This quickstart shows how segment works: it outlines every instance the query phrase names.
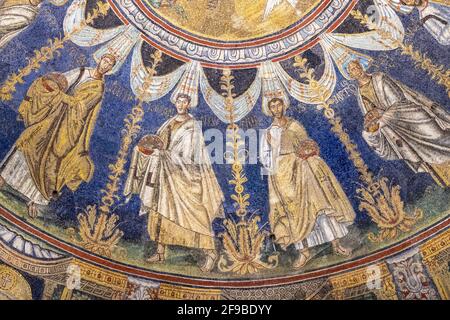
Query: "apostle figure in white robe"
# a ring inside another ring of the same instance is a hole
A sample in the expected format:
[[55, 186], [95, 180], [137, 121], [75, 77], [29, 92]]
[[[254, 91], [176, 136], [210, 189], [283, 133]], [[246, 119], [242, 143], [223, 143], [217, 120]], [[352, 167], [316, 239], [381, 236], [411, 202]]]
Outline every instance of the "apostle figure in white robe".
[[29, 88], [25, 97], [19, 107], [19, 115], [25, 124], [25, 129], [7, 155], [0, 164], [0, 184], [7, 184], [21, 194], [28, 201], [28, 212], [31, 217], [36, 217], [38, 213], [38, 205], [44, 206], [48, 205], [50, 200], [57, 198], [64, 186], [73, 191], [77, 190], [80, 184], [89, 181], [93, 177], [94, 165], [89, 155], [90, 141], [101, 105], [104, 89], [104, 76], [112, 69], [116, 62], [115, 56], [108, 54], [104, 54], [95, 68], [77, 68], [65, 73], [51, 73], [35, 80]]
[[34, 21], [38, 13], [42, 0], [0, 0], [0, 49], [27, 27]]
[[444, 187], [450, 186], [450, 114], [441, 106], [397, 81], [382, 73], [368, 74], [357, 60], [350, 62], [347, 69], [351, 77], [357, 80], [359, 88], [357, 94], [358, 100], [365, 119], [363, 137], [370, 147], [381, 157], [386, 160], [404, 160], [414, 172], [429, 172], [438, 184]]
[[268, 175], [269, 197], [270, 208], [269, 219], [272, 232], [275, 237], [275, 242], [284, 249], [293, 244], [300, 254], [292, 264], [295, 269], [302, 268], [311, 258], [310, 248], [326, 243], [331, 243], [335, 253], [340, 255], [347, 256], [351, 255], [351, 249], [343, 246], [339, 241], [349, 233], [348, 227], [354, 222], [355, 213], [340, 184], [328, 166], [321, 158], [319, 154], [319, 148], [315, 141], [311, 140], [303, 126], [295, 120], [285, 116], [285, 104], [282, 99], [274, 98], [269, 103], [265, 113], [273, 116], [273, 123], [264, 133], [261, 143], [261, 160]]
[[442, 45], [450, 45], [450, 8], [448, 0], [437, 0], [433, 1], [423, 0], [394, 0], [399, 2], [400, 5], [406, 6], [407, 9], [417, 8], [420, 18], [420, 22], [433, 37]]
[[156, 253], [146, 260], [151, 263], [160, 263], [165, 261], [166, 246], [175, 245], [203, 250], [206, 260], [200, 267], [205, 273], [213, 269], [218, 255], [215, 248], [215, 237], [212, 225], [215, 218], [223, 217], [223, 210], [222, 206], [224, 197], [211, 165], [209, 155], [205, 146], [201, 127], [192, 115], [188, 113], [191, 99], [188, 95], [178, 94], [175, 104], [177, 111], [177, 115], [165, 122], [158, 131], [156, 136], [145, 136], [134, 149], [130, 171], [125, 187], [124, 194], [128, 197], [134, 194], [139, 194], [141, 201], [141, 214], [148, 214], [148, 231], [151, 240], [157, 243]]

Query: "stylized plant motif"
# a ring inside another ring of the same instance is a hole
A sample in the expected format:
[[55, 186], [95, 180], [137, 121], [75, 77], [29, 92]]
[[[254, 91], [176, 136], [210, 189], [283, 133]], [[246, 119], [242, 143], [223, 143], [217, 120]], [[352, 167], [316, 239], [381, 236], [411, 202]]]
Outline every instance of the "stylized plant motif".
[[375, 223], [376, 223], [380, 230], [378, 236], [371, 232], [368, 236], [371, 241], [378, 242], [390, 239], [394, 239], [398, 236], [400, 232], [409, 232], [419, 219], [420, 220], [423, 216], [423, 210], [416, 208], [414, 214], [410, 215], [406, 213], [403, 202], [400, 195], [400, 187], [397, 185], [389, 187], [387, 178], [381, 178], [379, 181], [379, 187], [377, 191], [373, 192], [368, 188], [361, 188], [357, 190], [362, 201], [359, 206], [360, 210], [365, 210]]
[[245, 144], [239, 132], [239, 127], [234, 121], [234, 111], [233, 104], [235, 95], [233, 92], [234, 86], [232, 82], [234, 78], [229, 70], [224, 70], [221, 82], [221, 87], [224, 92], [226, 107], [229, 112], [229, 117], [230, 123], [227, 129], [227, 134], [229, 138], [227, 145], [232, 148], [232, 152], [227, 155], [227, 160], [231, 163], [233, 179], [229, 181], [229, 184], [234, 185], [234, 194], [230, 196], [235, 202], [237, 208], [236, 214], [240, 220], [236, 223], [233, 219], [225, 219], [224, 224], [226, 231], [220, 235], [223, 241], [224, 248], [224, 252], [221, 256], [218, 265], [219, 269], [223, 272], [232, 272], [242, 275], [255, 273], [261, 270], [275, 268], [278, 264], [278, 256], [274, 255], [268, 258], [268, 263], [262, 261], [264, 243], [267, 233], [261, 230], [258, 225], [260, 221], [260, 217], [247, 218], [250, 195], [245, 193], [245, 184], [248, 180], [243, 169], [242, 161], [245, 160]]
[[236, 223], [229, 219], [224, 222], [227, 232], [222, 234], [223, 243], [226, 254], [221, 256], [218, 266], [222, 272], [232, 272], [240, 275], [256, 273], [260, 270], [275, 268], [278, 264], [278, 256], [275, 255], [269, 256], [267, 264], [261, 260], [263, 253], [264, 243], [267, 233], [259, 229], [260, 216], [256, 216], [249, 220]]
[[88, 206], [83, 212], [78, 214], [77, 218], [79, 223], [78, 232], [78, 237], [76, 237], [74, 229], [69, 229], [69, 233], [71, 236], [73, 242], [89, 251], [105, 257], [111, 257], [113, 251], [117, 249], [118, 244], [124, 233], [116, 228], [119, 217], [114, 214], [109, 216], [105, 213], [101, 212], [98, 215], [96, 206]]

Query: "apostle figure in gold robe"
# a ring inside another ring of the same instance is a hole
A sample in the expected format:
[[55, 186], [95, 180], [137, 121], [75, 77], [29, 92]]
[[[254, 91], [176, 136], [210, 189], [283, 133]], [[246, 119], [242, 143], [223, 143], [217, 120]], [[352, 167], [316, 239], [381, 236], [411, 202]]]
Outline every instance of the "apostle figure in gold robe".
[[205, 261], [200, 267], [202, 271], [207, 272], [213, 269], [217, 258], [215, 246], [215, 237], [212, 225], [214, 218], [223, 217], [223, 210], [222, 205], [224, 197], [211, 165], [209, 155], [204, 142], [201, 126], [188, 111], [190, 106], [191, 97], [184, 94], [178, 94], [175, 104], [178, 114], [165, 122], [155, 135], [145, 136], [134, 149], [130, 171], [125, 187], [124, 194], [128, 197], [134, 194], [139, 194], [141, 201], [141, 214], [148, 214], [148, 232], [151, 239], [157, 243], [156, 253], [146, 260], [151, 263], [160, 263], [165, 261], [166, 247], [170, 245], [177, 245], [189, 248], [196, 248], [202, 250], [205, 256]]
[[363, 137], [370, 147], [381, 157], [386, 160], [404, 160], [414, 172], [428, 172], [438, 184], [444, 187], [450, 187], [450, 114], [441, 106], [396, 80], [383, 73], [368, 74], [364, 69], [359, 61], [355, 60], [349, 63], [347, 68], [350, 76], [358, 82], [358, 90], [357, 95], [359, 104], [365, 118]]
[[319, 154], [319, 148], [315, 141], [311, 140], [303, 126], [295, 120], [285, 116], [285, 104], [282, 99], [274, 98], [269, 103], [265, 113], [273, 116], [273, 123], [265, 132], [261, 141], [261, 159], [268, 175], [269, 197], [270, 208], [269, 221], [276, 242], [284, 249], [293, 244], [300, 254], [293, 264], [294, 269], [302, 268], [311, 258], [310, 248], [319, 245], [331, 242], [335, 253], [340, 255], [347, 256], [351, 255], [351, 249], [344, 247], [339, 240], [348, 234], [348, 226], [354, 222], [355, 213], [341, 186], [328, 166], [321, 158]]
[[28, 199], [28, 211], [31, 217], [35, 217], [38, 211], [36, 205], [48, 205], [50, 200], [56, 198], [65, 186], [74, 192], [83, 181], [87, 182], [91, 179], [94, 171], [94, 165], [89, 156], [89, 146], [104, 92], [104, 75], [109, 72], [116, 63], [114, 55], [106, 54], [100, 60], [96, 68], [78, 68], [62, 74], [56, 73], [51, 73], [39, 78], [33, 82], [19, 108], [19, 115], [25, 125], [25, 130], [20, 136], [0, 166], [1, 179]]

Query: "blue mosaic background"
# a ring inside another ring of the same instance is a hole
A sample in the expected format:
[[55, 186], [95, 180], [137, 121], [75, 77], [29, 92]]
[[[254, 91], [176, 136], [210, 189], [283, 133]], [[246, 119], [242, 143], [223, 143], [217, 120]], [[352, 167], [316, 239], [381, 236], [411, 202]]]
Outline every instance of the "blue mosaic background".
[[[114, 162], [120, 145], [120, 133], [124, 119], [134, 105], [134, 101], [126, 101], [109, 93], [107, 88], [116, 82], [131, 92], [129, 85], [130, 57], [118, 73], [106, 79], [106, 90], [102, 106], [91, 142], [90, 154], [96, 166], [94, 176], [90, 183], [84, 184], [73, 194], [66, 189], [58, 201], [52, 205], [60, 219], [70, 223], [76, 221], [76, 214], [88, 205], [98, 203], [101, 197], [100, 190], [107, 182], [108, 164]], [[304, 125], [311, 137], [319, 143], [322, 156], [334, 172], [353, 204], [357, 213], [356, 225], [362, 228], [366, 227], [370, 221], [369, 217], [358, 210], [356, 190], [359, 186], [358, 175], [341, 144], [330, 130], [330, 126], [321, 113], [311, 106], [304, 106], [293, 100], [287, 114], [298, 120]], [[383, 161], [370, 150], [361, 137], [363, 119], [355, 97], [352, 96], [335, 106], [338, 115], [342, 117], [344, 127], [358, 147], [370, 169], [375, 173], [380, 172], [401, 186], [404, 199], [407, 203], [420, 197], [428, 186], [434, 184], [432, 178], [425, 174], [415, 174], [401, 161]], [[47, 45], [48, 39], [61, 35], [63, 19], [67, 6], [60, 7], [44, 4], [36, 22], [23, 32], [0, 51], [0, 82], [4, 81], [9, 74], [24, 66], [35, 50]], [[91, 56], [97, 48], [79, 48], [70, 42], [61, 52], [60, 56], [45, 64], [38, 72], [26, 77], [25, 85], [19, 85], [12, 101], [0, 103], [0, 157], [3, 158], [24, 129], [22, 123], [17, 121], [17, 109], [28, 87], [34, 79], [48, 72], [55, 71], [66, 71], [80, 66], [84, 55], [87, 59], [84, 65], [91, 66], [95, 64]], [[444, 88], [436, 84], [423, 70], [413, 67], [411, 60], [396, 51], [386, 53], [364, 52], [374, 58], [375, 64], [371, 71], [383, 71], [448, 108], [448, 98]], [[248, 165], [245, 169], [249, 182], [245, 185], [251, 197], [250, 211], [257, 210], [263, 218], [263, 223], [267, 219], [268, 203], [267, 179], [261, 178], [259, 165]], [[125, 239], [138, 239], [145, 235], [146, 217], [138, 217], [139, 199], [135, 196], [129, 204], [117, 206], [114, 212], [120, 216], [119, 228], [125, 231]], [[436, 64], [450, 66], [448, 49], [438, 44], [422, 27], [411, 38], [416, 49], [426, 53]], [[229, 197], [233, 188], [228, 184], [231, 174], [230, 165], [214, 165], [214, 169], [227, 200], [225, 207], [227, 213], [233, 213], [232, 201]], [[156, 112], [146, 112], [141, 135], [155, 132], [167, 118]], [[269, 127], [271, 120], [261, 112], [260, 100], [249, 116], [257, 119], [256, 129]], [[200, 105], [191, 113], [199, 119], [211, 119], [215, 117], [200, 95]], [[254, 75], [254, 71], [237, 73], [237, 90], [241, 93]], [[411, 28], [419, 21], [416, 13], [409, 16], [402, 16], [406, 29]], [[162, 108], [173, 109], [168, 96], [151, 104]], [[219, 124], [217, 128], [225, 132], [226, 124]], [[211, 78], [211, 82], [218, 80], [219, 74]], [[220, 230], [220, 223], [216, 222], [216, 230]], [[353, 32], [342, 27], [340, 31]], [[206, 123], [204, 129], [211, 127]], [[289, 66], [289, 61], [283, 64]], [[158, 70], [163, 74], [165, 70]]]

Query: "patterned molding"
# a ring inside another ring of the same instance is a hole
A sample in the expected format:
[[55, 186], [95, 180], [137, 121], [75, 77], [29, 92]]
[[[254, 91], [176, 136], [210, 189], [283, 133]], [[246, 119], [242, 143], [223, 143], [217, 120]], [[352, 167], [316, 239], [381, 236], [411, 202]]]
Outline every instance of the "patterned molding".
[[63, 258], [63, 256], [51, 250], [44, 249], [39, 245], [25, 239], [22, 236], [2, 225], [0, 225], [0, 242], [12, 249], [16, 251], [29, 257], [34, 258], [40, 260], [53, 260]]
[[222, 293], [222, 299], [231, 300], [323, 300], [328, 298], [331, 287], [329, 281], [325, 278], [316, 279], [282, 286], [257, 288], [255, 289], [224, 289]]
[[[450, 281], [448, 264], [450, 260], [450, 229], [447, 229], [420, 246], [373, 265], [325, 278], [299, 282], [293, 284], [251, 289], [210, 289], [187, 287], [150, 281], [131, 277], [73, 258], [63, 258], [50, 261], [32, 258], [0, 242], [0, 259], [14, 268], [45, 280], [45, 288], [42, 299], [53, 299], [55, 290], [64, 288], [60, 298], [75, 299], [74, 292], [83, 293], [102, 299], [141, 299], [145, 300], [158, 299], [231, 299], [255, 299], [259, 300], [274, 299], [306, 299], [310, 300], [333, 299], [349, 299], [370, 298], [391, 300], [400, 299], [448, 299], [450, 292]], [[76, 290], [67, 290], [68, 268], [74, 265], [80, 268], [81, 283]]]
[[221, 296], [221, 290], [215, 289], [203, 289], [187, 287], [168, 284], [161, 284], [159, 289], [158, 296], [159, 300], [219, 300]]
[[120, 292], [125, 292], [127, 287], [127, 276], [114, 272], [108, 270], [104, 268], [99, 267], [77, 260], [73, 260], [72, 264], [80, 267], [81, 279], [86, 281], [104, 286]]
[[397, 297], [393, 278], [386, 264], [384, 263], [378, 263], [380, 264], [373, 265], [340, 275], [336, 276], [332, 276], [329, 280], [332, 286], [332, 297], [337, 300], [350, 299], [354, 299], [369, 294], [375, 295], [377, 299], [384, 300], [397, 300]]
[[423, 259], [423, 263], [427, 268], [433, 280], [442, 299], [449, 300], [450, 298], [450, 269], [449, 265], [450, 261], [450, 229], [447, 229], [438, 236], [428, 241], [422, 245], [420, 249]]
[[344, 14], [349, 7], [354, 5], [355, 1], [349, 0], [335, 0], [331, 1], [327, 8], [312, 21], [301, 28], [294, 33], [284, 38], [280, 38], [270, 43], [249, 46], [241, 45], [237, 45], [233, 48], [225, 48], [225, 46], [207, 44], [202, 44], [193, 40], [190, 41], [183, 37], [160, 26], [153, 21], [144, 13], [142, 8], [132, 0], [116, 0], [111, 2], [125, 19], [141, 31], [145, 38], [172, 53], [183, 57], [188, 60], [194, 60], [215, 65], [224, 65], [233, 66], [245, 64], [257, 64], [267, 60], [273, 60], [284, 56], [306, 45], [315, 39], [329, 28], [331, 24], [335, 24]]
[[419, 252], [419, 248], [416, 247], [390, 259], [387, 259], [388, 266], [391, 271], [397, 288], [399, 299], [404, 300], [435, 300], [440, 298], [436, 289], [433, 281], [422, 262], [422, 258]]
[[43, 277], [49, 276], [57, 274], [65, 273], [69, 264], [72, 259], [70, 258], [64, 258], [48, 262], [34, 259], [27, 257], [12, 249], [6, 246], [0, 242], [0, 260], [9, 265], [17, 269], [28, 273], [32, 275]]

